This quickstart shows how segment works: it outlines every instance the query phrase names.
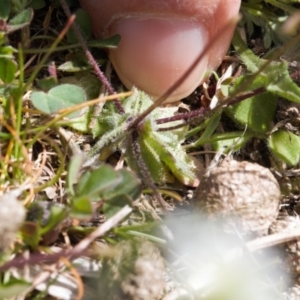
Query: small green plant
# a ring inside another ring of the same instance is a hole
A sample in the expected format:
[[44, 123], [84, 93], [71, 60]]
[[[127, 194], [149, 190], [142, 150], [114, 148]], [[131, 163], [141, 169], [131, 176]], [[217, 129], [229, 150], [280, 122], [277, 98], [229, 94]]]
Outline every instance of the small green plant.
[[220, 113], [218, 112], [207, 122], [205, 131], [201, 137], [188, 147], [198, 147], [206, 143], [211, 143], [215, 151], [223, 151], [228, 152], [232, 150], [237, 151], [249, 141], [253, 138], [257, 138], [265, 140], [270, 150], [274, 157], [290, 166], [296, 165], [299, 161], [300, 157], [299, 153], [300, 141], [299, 136], [294, 133], [279, 128], [274, 122], [278, 99], [282, 98], [295, 103], [300, 103], [300, 89], [290, 76], [287, 63], [258, 58], [246, 45], [237, 33], [236, 33], [232, 41], [237, 53], [245, 65], [248, 73], [233, 81], [231, 80], [224, 82], [224, 89], [228, 90], [228, 95], [242, 95], [250, 92], [250, 96], [246, 97], [246, 100], [240, 101], [227, 107], [224, 111], [238, 126], [242, 128], [242, 131], [223, 133], [213, 133], [219, 124], [220, 118]]

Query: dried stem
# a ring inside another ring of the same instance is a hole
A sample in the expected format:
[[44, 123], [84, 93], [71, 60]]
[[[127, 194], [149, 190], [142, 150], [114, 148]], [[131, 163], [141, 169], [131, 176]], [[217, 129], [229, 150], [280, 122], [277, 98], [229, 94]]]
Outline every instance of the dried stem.
[[27, 265], [39, 264], [44, 263], [55, 263], [63, 257], [73, 260], [81, 255], [86, 251], [88, 247], [93, 241], [102, 236], [112, 229], [116, 226], [125, 218], [132, 212], [132, 208], [126, 205], [119, 211], [105, 222], [95, 229], [92, 233], [82, 240], [72, 249], [68, 250], [64, 249], [57, 253], [51, 254], [34, 253], [28, 258], [20, 256], [15, 257], [10, 261], [0, 266], [0, 272], [4, 272], [12, 268], [22, 268]]
[[228, 99], [231, 101], [223, 101], [213, 109], [207, 108], [202, 108], [195, 110], [194, 111], [176, 115], [172, 117], [159, 119], [155, 121], [158, 124], [163, 124], [175, 121], [181, 120], [185, 120], [185, 123], [177, 125], [172, 127], [165, 128], [161, 128], [157, 131], [165, 131], [174, 130], [179, 128], [190, 124], [193, 123], [201, 118], [205, 118], [207, 114], [210, 114], [215, 112], [226, 105], [227, 106], [233, 105], [256, 95], [266, 92], [266, 90], [263, 86], [252, 91], [244, 93], [238, 96]]

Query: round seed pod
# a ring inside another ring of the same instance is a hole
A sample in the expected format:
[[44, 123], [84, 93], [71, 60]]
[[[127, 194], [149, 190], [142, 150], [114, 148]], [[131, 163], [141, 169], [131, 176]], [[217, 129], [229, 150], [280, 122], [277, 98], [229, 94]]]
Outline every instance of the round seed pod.
[[263, 167], [257, 164], [244, 161], [240, 162], [231, 160], [224, 162], [219, 166], [212, 169], [202, 180], [196, 191], [195, 196], [196, 205], [210, 218], [224, 221], [224, 230], [228, 232], [234, 232], [238, 231], [241, 234], [247, 234], [262, 235], [266, 233], [270, 225], [277, 218], [280, 199], [280, 190], [279, 185], [269, 169]]

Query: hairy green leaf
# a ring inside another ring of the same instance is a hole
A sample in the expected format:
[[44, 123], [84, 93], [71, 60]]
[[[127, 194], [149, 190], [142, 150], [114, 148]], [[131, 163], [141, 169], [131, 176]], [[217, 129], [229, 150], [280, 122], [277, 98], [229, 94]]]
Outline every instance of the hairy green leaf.
[[299, 162], [300, 158], [300, 141], [299, 136], [296, 135], [290, 132], [288, 132], [283, 130], [279, 130], [273, 133], [272, 133], [269, 139], [269, 145], [270, 149], [274, 156], [289, 165], [292, 166], [296, 165]]

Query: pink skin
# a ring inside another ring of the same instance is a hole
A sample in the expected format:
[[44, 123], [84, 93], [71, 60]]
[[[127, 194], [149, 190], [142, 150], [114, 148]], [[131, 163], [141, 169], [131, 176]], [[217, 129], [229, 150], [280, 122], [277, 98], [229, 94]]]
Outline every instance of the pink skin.
[[241, 0], [81, 0], [81, 4], [91, 16], [94, 34], [98, 37], [108, 37], [117, 33], [121, 35], [121, 41], [117, 49], [109, 50], [109, 57], [120, 78], [127, 88], [135, 86], [149, 94], [155, 99], [162, 95], [176, 80], [180, 78], [212, 39], [217, 36], [218, 38], [205, 56], [184, 82], [172, 95], [166, 102], [177, 101], [189, 95], [202, 81], [206, 72], [218, 67], [227, 51], [234, 28], [234, 24], [224, 32], [224, 27], [238, 15]]

